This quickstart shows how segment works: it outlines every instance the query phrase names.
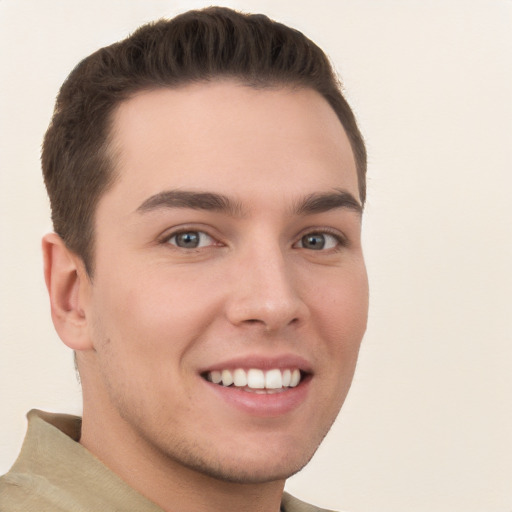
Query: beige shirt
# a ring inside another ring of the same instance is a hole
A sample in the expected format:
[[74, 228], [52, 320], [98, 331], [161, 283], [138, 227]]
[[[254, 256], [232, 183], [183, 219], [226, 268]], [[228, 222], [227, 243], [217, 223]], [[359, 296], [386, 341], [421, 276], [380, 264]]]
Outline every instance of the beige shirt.
[[[77, 442], [80, 436], [81, 418], [74, 416], [53, 414], [33, 410], [28, 413], [29, 427], [20, 455], [9, 472], [0, 479], [0, 512], [129, 512], [164, 512], [159, 507], [133, 489]], [[286, 493], [283, 496], [281, 511], [286, 512], [329, 512], [304, 503]]]

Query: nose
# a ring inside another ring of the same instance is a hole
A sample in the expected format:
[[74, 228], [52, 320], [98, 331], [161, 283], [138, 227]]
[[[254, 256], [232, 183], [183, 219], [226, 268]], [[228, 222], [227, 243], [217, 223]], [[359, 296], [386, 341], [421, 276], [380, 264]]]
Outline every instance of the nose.
[[292, 325], [298, 326], [305, 320], [308, 310], [306, 304], [300, 294], [300, 283], [292, 262], [285, 257], [280, 247], [276, 244], [272, 251], [268, 248], [249, 251], [246, 257], [241, 257], [232, 268], [230, 297], [227, 302], [227, 317], [232, 324], [238, 326], [258, 326], [267, 332], [275, 332]]

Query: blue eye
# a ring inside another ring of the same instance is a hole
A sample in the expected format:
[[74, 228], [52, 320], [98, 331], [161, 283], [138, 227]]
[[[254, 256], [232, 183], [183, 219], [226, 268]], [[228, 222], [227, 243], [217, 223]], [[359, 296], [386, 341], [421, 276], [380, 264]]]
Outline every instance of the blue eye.
[[189, 249], [194, 249], [212, 245], [214, 242], [213, 238], [201, 231], [186, 231], [175, 234], [169, 238], [167, 242], [180, 248]]
[[341, 243], [339, 239], [335, 236], [330, 234], [324, 233], [308, 233], [301, 238], [299, 242], [299, 247], [301, 248], [318, 251], [332, 249], [336, 247]]

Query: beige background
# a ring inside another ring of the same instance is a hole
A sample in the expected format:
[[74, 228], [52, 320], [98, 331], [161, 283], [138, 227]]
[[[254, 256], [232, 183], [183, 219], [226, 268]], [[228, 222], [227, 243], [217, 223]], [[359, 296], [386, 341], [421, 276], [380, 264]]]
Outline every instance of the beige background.
[[[369, 327], [354, 384], [339, 421], [308, 468], [288, 482], [290, 492], [324, 506], [356, 512], [510, 512], [512, 508], [512, 213], [512, 2], [508, 0], [281, 0], [224, 0], [220, 4], [263, 13], [295, 26], [319, 43], [335, 61], [367, 139], [369, 152], [369, 195], [364, 231], [372, 292]], [[99, 47], [121, 38], [143, 22], [211, 3], [206, 1], [120, 0], [0, 0], [0, 411], [0, 474], [7, 470], [17, 454], [25, 429], [24, 413], [31, 408], [80, 413], [80, 393], [74, 374], [71, 353], [61, 344], [52, 328], [42, 274], [39, 239], [50, 228], [48, 208], [39, 168], [39, 149], [58, 87], [77, 61]]]

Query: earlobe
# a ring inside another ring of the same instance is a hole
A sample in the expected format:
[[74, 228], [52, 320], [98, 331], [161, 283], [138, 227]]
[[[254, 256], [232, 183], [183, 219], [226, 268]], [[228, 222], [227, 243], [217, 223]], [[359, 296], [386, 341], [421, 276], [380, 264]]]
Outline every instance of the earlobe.
[[75, 350], [87, 350], [93, 348], [90, 340], [85, 309], [83, 302], [84, 295], [89, 287], [89, 281], [83, 265], [80, 258], [70, 251], [59, 236], [53, 232], [43, 237], [42, 244], [44, 264], [44, 276], [50, 299], [52, 319], [59, 336], [66, 345]]

